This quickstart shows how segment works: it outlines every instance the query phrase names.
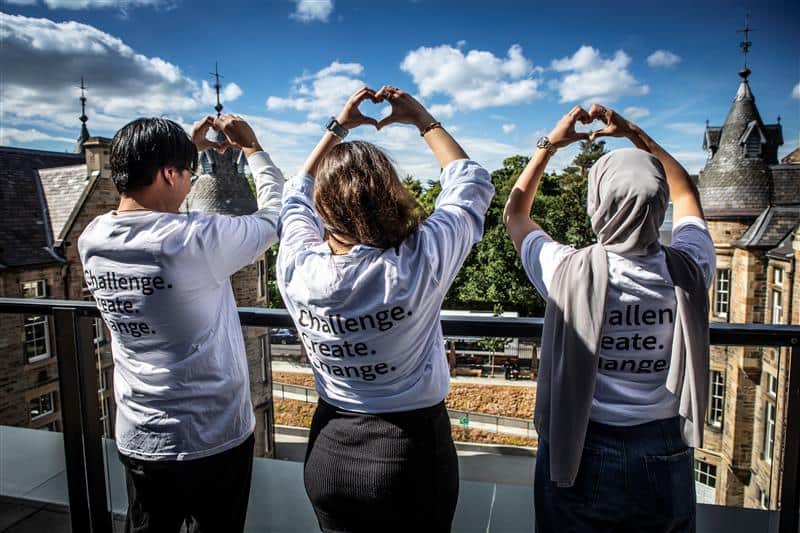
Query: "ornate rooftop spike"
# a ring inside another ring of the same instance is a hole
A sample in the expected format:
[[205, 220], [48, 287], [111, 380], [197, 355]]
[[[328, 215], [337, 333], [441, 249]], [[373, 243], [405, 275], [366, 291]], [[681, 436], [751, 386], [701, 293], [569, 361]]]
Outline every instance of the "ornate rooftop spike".
[[223, 106], [220, 101], [220, 91], [221, 87], [220, 80], [223, 76], [220, 75], [218, 71], [218, 64], [219, 63], [215, 62], [215, 72], [210, 74], [215, 77], [215, 82], [214, 87], [216, 91], [216, 98], [217, 102], [214, 108], [217, 112], [217, 116], [220, 116]]
[[[240, 149], [230, 146], [222, 155], [211, 149], [203, 150], [199, 155], [200, 175], [193, 181], [193, 185], [185, 200], [181, 210], [185, 212], [194, 211], [231, 215], [251, 214], [258, 209], [256, 200], [250, 189], [245, 172], [246, 159]], [[221, 76], [218, 72], [218, 65], [215, 63], [215, 72], [210, 74], [215, 78], [215, 87], [217, 95], [217, 103], [214, 108], [219, 116], [223, 107], [220, 101]], [[225, 135], [221, 131], [216, 133], [215, 140], [226, 141]]]
[[87, 88], [85, 85], [84, 78], [81, 76], [81, 85], [77, 87], [81, 89], [81, 95], [80, 99], [82, 110], [81, 115], [79, 118], [82, 123], [80, 132], [75, 149], [75, 153], [79, 153], [83, 152], [83, 144], [90, 136], [86, 123], [88, 120], [85, 110], [86, 101], [85, 92]]
[[772, 185], [770, 166], [778, 163], [777, 150], [783, 143], [781, 124], [765, 124], [761, 118], [747, 78], [751, 73], [747, 65], [747, 54], [752, 44], [749, 40], [749, 18], [741, 32], [745, 34], [741, 47], [744, 55], [744, 67], [739, 74], [742, 78], [728, 114], [723, 125], [719, 127], [706, 126], [704, 148], [710, 152], [709, 160], [699, 174], [698, 186], [704, 211], [709, 219], [733, 216], [755, 217], [770, 204]]
[[744, 34], [744, 40], [740, 43], [740, 47], [743, 53], [743, 61], [744, 59], [743, 68], [738, 74], [746, 81], [751, 72], [748, 66], [747, 57], [749, 50], [753, 43], [749, 39], [749, 32], [754, 31], [753, 29], [749, 27], [749, 13], [747, 13], [745, 21], [745, 25], [743, 29], [736, 32]]

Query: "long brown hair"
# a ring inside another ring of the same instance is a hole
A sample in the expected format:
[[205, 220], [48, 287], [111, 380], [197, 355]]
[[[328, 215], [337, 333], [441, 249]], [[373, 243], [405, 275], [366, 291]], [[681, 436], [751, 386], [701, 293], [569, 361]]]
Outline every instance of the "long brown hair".
[[361, 140], [339, 144], [331, 149], [319, 164], [314, 190], [314, 206], [323, 220], [328, 231], [360, 243], [384, 249], [398, 246], [426, 217], [422, 207], [401, 182], [391, 161], [384, 152], [370, 143]]

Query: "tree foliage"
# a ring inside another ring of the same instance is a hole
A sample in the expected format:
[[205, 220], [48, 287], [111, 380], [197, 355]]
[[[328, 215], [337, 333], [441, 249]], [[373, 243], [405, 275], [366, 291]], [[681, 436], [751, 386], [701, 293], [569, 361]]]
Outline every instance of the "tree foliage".
[[[516, 155], [503, 160], [503, 167], [491, 173], [496, 192], [487, 212], [482, 240], [475, 246], [462, 267], [445, 299], [444, 307], [458, 309], [488, 310], [498, 313], [504, 311], [516, 311], [525, 316], [543, 315], [545, 303], [530, 283], [502, 222], [502, 213], [510, 190], [529, 161], [527, 157]], [[555, 240], [578, 247], [584, 247], [594, 242], [594, 235], [585, 209], [588, 170], [605, 151], [605, 144], [601, 141], [596, 143], [581, 142], [581, 150], [571, 165], [558, 174], [545, 174], [542, 179], [531, 216]], [[436, 196], [442, 190], [438, 180], [425, 188], [410, 176], [403, 183], [418, 199], [428, 213], [432, 212]]]

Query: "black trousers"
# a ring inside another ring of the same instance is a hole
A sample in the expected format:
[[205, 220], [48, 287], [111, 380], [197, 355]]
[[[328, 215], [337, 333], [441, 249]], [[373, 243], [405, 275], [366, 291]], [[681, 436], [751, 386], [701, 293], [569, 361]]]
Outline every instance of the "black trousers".
[[178, 533], [185, 521], [189, 533], [222, 532], [240, 532], [244, 530], [252, 475], [254, 439], [252, 435], [241, 444], [218, 454], [198, 459], [185, 461], [150, 461], [134, 459], [120, 454], [120, 458], [125, 468], [128, 499], [125, 533]]
[[338, 409], [320, 399], [312, 421], [304, 473], [305, 487], [322, 530], [326, 532], [450, 532], [457, 501], [459, 484], [457, 455], [452, 438], [449, 419], [443, 403], [428, 408], [398, 413], [362, 414]]

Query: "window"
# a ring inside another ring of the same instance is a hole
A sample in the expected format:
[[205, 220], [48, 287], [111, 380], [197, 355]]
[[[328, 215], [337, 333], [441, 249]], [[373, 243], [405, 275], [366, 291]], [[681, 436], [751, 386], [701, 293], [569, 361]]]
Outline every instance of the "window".
[[53, 392], [50, 392], [41, 396], [31, 399], [29, 405], [30, 420], [32, 421], [52, 413], [54, 412], [54, 396]]
[[109, 369], [105, 368], [100, 370], [99, 377], [99, 390], [104, 391], [108, 389], [109, 377]]
[[103, 344], [105, 340], [105, 330], [103, 320], [99, 318], [93, 319], [94, 337], [93, 341], [95, 345], [99, 346]]
[[22, 283], [22, 294], [23, 298], [44, 298], [46, 295], [46, 284], [45, 280], [35, 280], [37, 281], [25, 282]]
[[101, 406], [101, 421], [103, 426], [104, 434], [105, 438], [113, 438], [112, 432], [111, 421], [111, 411], [109, 398], [106, 397], [102, 399]]
[[775, 423], [776, 419], [775, 412], [776, 409], [775, 404], [771, 401], [765, 401], [764, 425], [763, 446], [763, 459], [768, 462], [772, 462], [775, 437]]
[[745, 143], [745, 156], [748, 158], [758, 158], [761, 153], [761, 141], [759, 135], [751, 134], [747, 139]]
[[761, 509], [769, 509], [769, 496], [767, 492], [758, 485], [759, 501]]
[[[48, 322], [47, 316], [30, 316], [25, 318], [24, 331], [25, 335], [24, 348], [25, 359], [30, 363], [45, 359], [50, 356], [50, 344]], [[24, 298], [42, 298], [46, 296], [46, 284], [45, 280], [37, 280], [22, 283], [22, 294]]]
[[268, 333], [259, 337], [260, 366], [261, 370], [261, 379], [262, 383], [269, 383], [268, 369], [269, 345], [268, 347], [269, 340]]
[[50, 357], [50, 342], [48, 328], [48, 318], [45, 316], [32, 316], [26, 317], [24, 327], [25, 333], [24, 352], [27, 362], [32, 363]]
[[257, 294], [259, 298], [265, 297], [267, 293], [267, 270], [265, 257], [257, 261], [258, 275], [258, 285]]
[[716, 466], [699, 460], [695, 460], [695, 481], [711, 488], [716, 487], [717, 471]]
[[777, 286], [782, 286], [783, 284], [783, 268], [773, 267], [773, 284]]
[[776, 398], [778, 391], [778, 381], [777, 377], [771, 374], [767, 373], [767, 392], [771, 397]]
[[772, 289], [772, 324], [781, 324], [783, 321], [783, 316], [782, 309], [783, 311], [782, 300], [783, 294], [781, 290]]
[[725, 383], [723, 373], [718, 371], [711, 371], [709, 417], [709, 424], [718, 428], [722, 426], [724, 403]]
[[730, 269], [718, 269], [714, 293], [714, 314], [719, 317], [727, 317], [729, 309], [730, 279]]

